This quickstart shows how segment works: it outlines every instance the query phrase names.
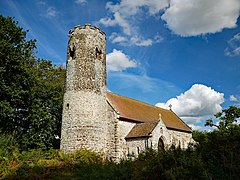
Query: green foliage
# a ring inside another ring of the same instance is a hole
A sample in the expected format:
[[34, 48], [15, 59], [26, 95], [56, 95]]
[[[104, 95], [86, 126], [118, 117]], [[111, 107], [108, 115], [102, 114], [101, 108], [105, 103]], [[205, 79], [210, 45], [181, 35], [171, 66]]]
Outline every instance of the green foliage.
[[26, 40], [26, 32], [17, 25], [19, 24], [9, 17], [6, 18], [0, 15], [0, 96], [0, 130], [11, 134], [11, 133], [15, 132], [21, 140], [19, 143], [21, 149], [38, 148], [48, 149], [53, 147], [57, 148], [59, 145], [59, 140], [56, 140], [55, 136], [60, 136], [60, 126], [63, 96], [65, 76], [65, 68], [53, 65], [50, 61], [44, 60], [37, 60], [34, 55], [35, 45], [35, 40]]
[[0, 80], [0, 95], [1, 99], [0, 104], [0, 127], [4, 127], [5, 129], [10, 130], [15, 129], [16, 124], [20, 130], [22, 118], [26, 116], [25, 115], [27, 110], [26, 102], [29, 97], [29, 86], [32, 82], [28, 80], [31, 74], [28, 70], [34, 62], [33, 53], [35, 46], [35, 40], [26, 41], [26, 32], [23, 31], [22, 28], [18, 27], [16, 22], [10, 17], [6, 18], [0, 15]]
[[201, 158], [193, 149], [189, 147], [186, 151], [178, 148], [173, 147], [166, 151], [162, 151], [158, 152], [151, 149], [139, 155], [139, 156], [135, 163], [136, 167], [135, 176], [139, 179], [208, 179], [209, 176], [204, 163]]
[[16, 139], [17, 137], [16, 135], [12, 135], [1, 133], [0, 136], [0, 179], [3, 172], [9, 172], [10, 168], [14, 163], [12, 162], [18, 162], [19, 158], [19, 153], [18, 144]]
[[208, 139], [208, 137], [207, 139], [208, 133], [205, 131], [200, 131], [194, 130], [192, 133], [192, 137], [197, 143], [198, 141], [198, 145], [203, 145], [201, 144], [207, 143]]
[[12, 135], [1, 133], [0, 136], [0, 162], [4, 160], [4, 159], [6, 160], [11, 159], [13, 159], [11, 158], [16, 159], [15, 155], [18, 151], [19, 147], [18, 148], [17, 137], [14, 133], [14, 135]]
[[216, 114], [214, 116], [219, 119], [219, 125], [214, 124], [212, 119], [208, 119], [205, 124], [205, 126], [210, 126], [210, 127], [214, 126], [221, 130], [224, 130], [232, 126], [234, 126], [234, 122], [237, 122], [237, 118], [239, 118], [240, 116], [240, 108], [239, 108], [235, 106], [230, 106], [230, 107], [224, 110], [223, 111]]
[[[3, 141], [4, 136], [0, 136], [1, 143], [0, 152], [6, 157], [0, 167], [0, 178], [9, 179], [84, 179], [238, 179], [238, 174], [240, 158], [239, 150], [240, 148], [240, 126], [234, 126], [229, 128], [226, 132], [218, 130], [211, 132], [194, 132], [194, 139], [200, 141], [184, 150], [173, 146], [169, 149], [164, 151], [157, 151], [150, 149], [140, 154], [136, 160], [122, 160], [118, 164], [103, 158], [98, 154], [87, 150], [83, 150], [67, 154], [61, 151], [52, 149], [50, 150], [35, 149], [28, 151], [19, 152], [17, 146], [14, 148], [14, 137], [5, 134], [5, 140]], [[7, 153], [3, 150], [9, 146]]]
[[197, 142], [196, 151], [201, 155], [202, 159], [205, 163], [209, 171], [215, 179], [238, 179], [238, 170], [240, 167], [240, 155], [239, 151], [240, 147], [240, 126], [235, 123], [240, 116], [240, 108], [234, 106], [230, 106], [230, 107], [216, 114], [215, 113], [215, 118], [219, 118], [219, 125], [213, 124], [212, 119], [206, 121], [205, 125], [210, 126], [214, 126], [218, 128], [211, 132], [199, 132], [197, 131], [193, 132], [193, 137]]
[[211, 132], [205, 133], [205, 138], [199, 141], [196, 150], [197, 153], [201, 154], [202, 159], [205, 163], [213, 177], [217, 179], [237, 179], [238, 177], [238, 171], [240, 167], [240, 156], [239, 152], [240, 146], [240, 126], [238, 125], [234, 125], [225, 130], [226, 131], [220, 130], [216, 130]]
[[98, 154], [87, 150], [77, 151], [76, 153], [68, 154], [62, 152], [58, 150], [52, 150], [44, 151], [40, 149], [34, 149], [36, 150], [26, 151], [19, 154], [19, 162], [13, 166], [10, 165], [6, 171], [5, 167], [4, 171], [0, 171], [0, 178], [4, 176], [4, 179], [104, 179], [132, 179], [133, 175], [133, 161], [122, 161], [118, 164], [104, 159]]
[[22, 144], [22, 147], [35, 148], [46, 148], [57, 147], [56, 140], [54, 136], [58, 135], [60, 138], [60, 132], [61, 118], [64, 87], [65, 73], [65, 69], [61, 67], [53, 66], [50, 61], [42, 60], [37, 60], [35, 66], [31, 68], [34, 75], [35, 73], [35, 80], [30, 92], [31, 98], [31, 102], [29, 105], [29, 114], [28, 119], [25, 124], [26, 126], [25, 131], [23, 134], [24, 144]]

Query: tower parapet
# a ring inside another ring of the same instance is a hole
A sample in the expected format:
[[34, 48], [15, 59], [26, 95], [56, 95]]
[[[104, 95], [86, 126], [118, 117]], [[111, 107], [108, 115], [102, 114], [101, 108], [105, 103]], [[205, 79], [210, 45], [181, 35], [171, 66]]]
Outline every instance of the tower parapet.
[[70, 151], [81, 149], [91, 149], [98, 152], [105, 152], [106, 150], [107, 127], [106, 108], [107, 103], [106, 102], [106, 37], [105, 33], [95, 26], [93, 27], [87, 23], [85, 26], [77, 26], [73, 29], [69, 31], [69, 38], [67, 52], [67, 73], [64, 97], [62, 121], [61, 142], [61, 150]]
[[69, 32], [69, 37], [67, 59], [67, 72], [66, 91], [73, 90], [77, 91], [82, 90], [93, 90], [99, 93], [105, 93], [106, 89], [106, 50], [105, 46], [106, 42], [106, 38], [105, 33], [100, 30], [100, 29], [96, 27], [91, 27], [88, 23], [84, 26], [77, 26]]
[[106, 35], [101, 29], [96, 26], [91, 26], [91, 24], [85, 24], [85, 26], [77, 25], [72, 29], [69, 31], [69, 35], [73, 34], [71, 33], [73, 32], [77, 29], [92, 29], [97, 31], [103, 35], [106, 36]]

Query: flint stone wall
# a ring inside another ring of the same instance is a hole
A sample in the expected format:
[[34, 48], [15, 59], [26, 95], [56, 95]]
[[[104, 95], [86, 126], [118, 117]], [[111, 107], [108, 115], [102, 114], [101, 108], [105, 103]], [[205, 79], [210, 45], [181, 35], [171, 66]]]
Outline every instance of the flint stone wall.
[[189, 143], [193, 143], [195, 141], [192, 138], [192, 133], [183, 132], [181, 131], [169, 130], [169, 132], [171, 135], [171, 144], [175, 145], [177, 147], [179, 146], [180, 148], [185, 149], [188, 147]]
[[67, 73], [64, 98], [62, 120], [61, 143], [61, 149], [67, 152], [69, 152], [81, 149], [90, 149], [94, 151], [99, 152], [117, 162], [122, 158], [126, 158], [130, 155], [135, 155], [149, 147], [156, 149], [158, 148], [159, 139], [162, 139], [166, 148], [170, 147], [172, 144], [186, 148], [192, 137], [192, 133], [186, 133], [167, 129], [162, 120], [157, 124], [150, 137], [146, 138], [124, 139], [135, 125], [137, 123], [119, 120], [119, 115], [107, 100], [106, 95], [106, 50], [105, 46], [106, 42], [106, 38], [104, 33], [96, 27], [92, 27], [89, 25], [85, 25], [84, 27], [78, 26], [69, 32], [69, 38], [67, 54]]
[[[132, 157], [136, 157], [140, 152], [144, 151], [148, 148], [154, 148], [152, 149], [158, 150], [159, 146], [159, 142], [160, 138], [163, 142], [164, 144], [164, 149], [169, 149], [172, 145], [179, 146], [184, 149], [188, 147], [188, 144], [192, 142], [192, 134], [190, 133], [167, 129], [167, 128], [162, 120], [159, 121], [159, 122], [153, 130], [149, 137], [143, 137], [137, 138], [127, 139], [126, 144], [127, 142], [127, 155]], [[125, 129], [125, 133], [126, 132], [131, 128], [129, 125], [129, 127]], [[124, 147], [125, 144], [123, 142], [122, 146]]]
[[117, 159], [123, 158], [127, 157], [129, 149], [128, 145], [127, 144], [127, 140], [126, 142], [125, 138], [131, 130], [135, 125], [136, 123], [125, 121], [118, 120], [117, 129], [117, 139], [116, 143], [117, 149], [116, 147], [117, 151]]
[[79, 149], [89, 149], [106, 154], [110, 154], [109, 147], [112, 141], [110, 140], [111, 136], [110, 133], [112, 128], [107, 113], [106, 90], [106, 50], [105, 46], [106, 42], [106, 38], [104, 33], [96, 27], [92, 27], [88, 25], [83, 26], [85, 27], [77, 26], [69, 32], [69, 37], [67, 57], [67, 73], [64, 98], [62, 123], [61, 142], [61, 149], [65, 151], [73, 151]]

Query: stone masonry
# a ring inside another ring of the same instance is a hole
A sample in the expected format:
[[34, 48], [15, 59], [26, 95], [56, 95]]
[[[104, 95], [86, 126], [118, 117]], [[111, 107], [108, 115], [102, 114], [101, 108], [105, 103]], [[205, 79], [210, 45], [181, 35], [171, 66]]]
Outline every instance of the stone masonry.
[[107, 111], [106, 92], [106, 47], [105, 49], [106, 40], [105, 33], [96, 27], [92, 27], [88, 25], [83, 26], [77, 26], [69, 32], [69, 38], [67, 56], [67, 73], [64, 98], [62, 123], [61, 140], [61, 149], [65, 151], [71, 151], [79, 149], [91, 149], [98, 152], [106, 153], [108, 150], [106, 146], [109, 141], [108, 131], [108, 124], [109, 124], [106, 112]]
[[[171, 111], [162, 109], [128, 98], [106, 92], [106, 38], [105, 33], [98, 28], [88, 24], [84, 26], [77, 26], [73, 29], [69, 31], [69, 38], [67, 52], [67, 72], [64, 97], [62, 118], [61, 141], [60, 149], [66, 152], [72, 152], [81, 149], [89, 149], [99, 153], [117, 162], [121, 159], [131, 156], [135, 156], [149, 147], [156, 149], [163, 148], [167, 148], [173, 145], [179, 146], [185, 149], [192, 140], [192, 136], [191, 129], [179, 118]], [[141, 129], [135, 132], [134, 129]]]

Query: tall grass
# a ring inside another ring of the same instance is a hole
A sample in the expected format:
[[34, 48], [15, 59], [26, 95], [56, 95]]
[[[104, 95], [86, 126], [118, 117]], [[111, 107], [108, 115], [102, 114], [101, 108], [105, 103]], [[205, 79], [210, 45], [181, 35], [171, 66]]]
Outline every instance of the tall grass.
[[0, 134], [0, 179], [133, 179], [133, 161], [122, 161], [118, 164], [104, 158], [100, 155], [94, 152], [87, 150], [81, 150], [74, 153], [65, 153], [59, 150], [53, 149], [48, 150], [48, 151], [40, 149], [34, 149], [27, 151], [19, 151], [17, 142], [15, 137], [12, 135]]
[[53, 149], [48, 150], [34, 149], [27, 151], [19, 151], [18, 145], [14, 135], [0, 134], [0, 179], [101, 179], [110, 179], [141, 179], [173, 179], [171, 180], [180, 179], [238, 179], [239, 159], [239, 149], [237, 145], [239, 141], [239, 135], [235, 141], [231, 142], [234, 146], [229, 146], [233, 151], [227, 152], [226, 144], [230, 144], [227, 141], [223, 144], [225, 148], [221, 149], [222, 143], [218, 147], [215, 142], [217, 138], [219, 143], [221, 141], [217, 137], [205, 144], [200, 144], [192, 146], [185, 150], [179, 148], [173, 147], [166, 151], [157, 151], [150, 149], [142, 153], [135, 159], [122, 160], [118, 163], [113, 162], [102, 157], [101, 155], [91, 151], [83, 150], [67, 154], [59, 150]]

